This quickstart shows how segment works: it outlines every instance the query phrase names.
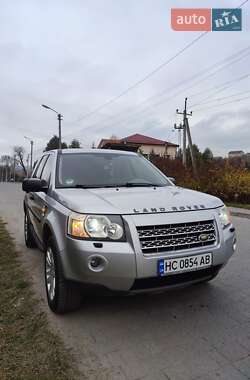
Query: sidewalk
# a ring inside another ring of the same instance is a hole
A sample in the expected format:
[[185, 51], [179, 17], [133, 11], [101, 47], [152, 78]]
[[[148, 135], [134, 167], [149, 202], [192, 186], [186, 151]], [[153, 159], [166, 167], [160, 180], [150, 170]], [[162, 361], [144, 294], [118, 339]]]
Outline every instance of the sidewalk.
[[229, 207], [230, 211], [232, 216], [236, 216], [250, 219], [250, 210], [248, 209], [232, 207]]

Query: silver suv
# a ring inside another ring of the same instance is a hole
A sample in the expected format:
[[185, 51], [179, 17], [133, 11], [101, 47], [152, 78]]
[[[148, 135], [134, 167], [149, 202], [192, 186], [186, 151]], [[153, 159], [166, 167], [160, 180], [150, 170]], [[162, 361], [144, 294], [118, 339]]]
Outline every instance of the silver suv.
[[45, 281], [48, 303], [53, 312], [62, 313], [74, 309], [80, 305], [83, 292], [98, 291], [115, 291], [125, 293], [145, 292], [211, 280], [227, 262], [234, 252], [236, 247], [235, 229], [231, 222], [228, 210], [220, 199], [206, 194], [178, 187], [147, 160], [141, 156], [131, 152], [91, 149], [93, 150], [70, 149], [46, 152], [35, 166], [32, 177], [23, 181], [23, 189], [26, 193], [24, 201], [24, 221], [25, 241], [28, 248], [38, 247], [45, 252]]

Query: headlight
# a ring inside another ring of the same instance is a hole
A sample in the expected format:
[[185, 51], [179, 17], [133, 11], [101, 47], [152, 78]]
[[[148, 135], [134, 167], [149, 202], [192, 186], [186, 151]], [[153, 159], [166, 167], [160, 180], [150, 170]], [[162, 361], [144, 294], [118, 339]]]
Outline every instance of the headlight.
[[221, 220], [222, 225], [224, 228], [230, 224], [231, 224], [231, 219], [229, 209], [225, 206], [222, 207], [218, 209], [219, 216], [220, 222]]
[[73, 237], [85, 239], [118, 240], [124, 240], [124, 231], [123, 224], [122, 220], [120, 216], [112, 215], [114, 216], [94, 215], [71, 214], [68, 220], [68, 234]]

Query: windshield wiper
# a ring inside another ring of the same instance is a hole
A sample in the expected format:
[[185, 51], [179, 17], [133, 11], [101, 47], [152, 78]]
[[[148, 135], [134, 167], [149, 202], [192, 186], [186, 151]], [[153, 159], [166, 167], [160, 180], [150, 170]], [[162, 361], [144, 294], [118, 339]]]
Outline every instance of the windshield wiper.
[[71, 187], [74, 188], [87, 189], [92, 188], [99, 188], [103, 186], [97, 185], [89, 185], [77, 184]]
[[142, 182], [143, 183], [137, 182], [128, 182], [123, 185], [125, 187], [158, 187], [162, 185], [150, 183], [144, 182], [146, 183]]
[[105, 185], [86, 185], [78, 184], [71, 187], [76, 188], [86, 189], [95, 188], [115, 188], [119, 187], [119, 185], [113, 184], [107, 185], [109, 184]]
[[91, 185], [78, 184], [71, 186], [67, 186], [67, 188], [78, 188], [82, 189], [101, 188], [109, 188], [128, 187], [160, 187], [165, 185], [163, 185], [144, 182], [140, 183], [141, 182], [126, 182], [128, 183], [118, 184], [112, 184], [94, 185], [89, 184]]

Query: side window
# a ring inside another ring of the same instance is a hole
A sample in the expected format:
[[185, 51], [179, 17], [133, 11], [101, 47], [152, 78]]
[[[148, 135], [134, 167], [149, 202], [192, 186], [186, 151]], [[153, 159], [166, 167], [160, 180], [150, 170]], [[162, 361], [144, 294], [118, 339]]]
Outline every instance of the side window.
[[37, 173], [41, 164], [43, 157], [41, 158], [37, 161], [36, 166], [35, 166], [32, 174], [32, 178], [37, 178]]
[[53, 159], [52, 155], [49, 155], [49, 156], [46, 162], [44, 168], [43, 166], [43, 170], [41, 174], [41, 179], [47, 180], [46, 181], [48, 184], [50, 181], [52, 166]]
[[46, 155], [47, 156], [43, 156], [41, 160], [40, 161], [40, 162], [35, 170], [34, 175], [33, 173], [33, 178], [40, 178], [42, 170], [43, 170], [44, 165], [47, 160], [48, 156]]

